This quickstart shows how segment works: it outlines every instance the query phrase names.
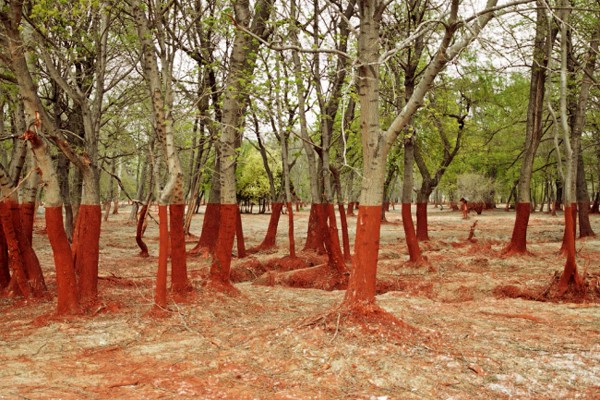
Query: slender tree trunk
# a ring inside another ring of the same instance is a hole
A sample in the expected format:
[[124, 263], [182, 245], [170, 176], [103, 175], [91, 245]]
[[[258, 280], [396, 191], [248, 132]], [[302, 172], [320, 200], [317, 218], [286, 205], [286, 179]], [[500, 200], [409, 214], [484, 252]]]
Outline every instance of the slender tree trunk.
[[[246, 97], [241, 95], [247, 87], [245, 83], [252, 75], [255, 65], [259, 43], [238, 29], [235, 37], [230, 62], [230, 70], [226, 80], [223, 98], [223, 128], [219, 139], [220, 153], [220, 218], [217, 245], [213, 262], [210, 269], [209, 284], [217, 289], [233, 293], [238, 292], [232, 285], [229, 278], [231, 258], [234, 237], [238, 223], [238, 215], [239, 211], [236, 197], [235, 172], [237, 154], [236, 150], [241, 142], [241, 129], [243, 125], [243, 111], [246, 105]], [[237, 24], [246, 27], [260, 37], [267, 35], [266, 22], [272, 10], [273, 0], [260, 0], [255, 4], [253, 19], [251, 14], [249, 2], [234, 2], [233, 7]]]
[[575, 291], [581, 291], [583, 287], [583, 280], [577, 271], [575, 243], [576, 193], [577, 160], [579, 153], [579, 138], [578, 134], [572, 134], [568, 119], [568, 87], [567, 79], [569, 44], [570, 37], [569, 18], [571, 10], [569, 0], [563, 0], [560, 4], [562, 8], [559, 13], [561, 31], [560, 44], [561, 51], [560, 86], [560, 118], [563, 135], [563, 141], [565, 148], [565, 155], [566, 167], [564, 188], [565, 192], [565, 228], [564, 243], [566, 258], [564, 269], [559, 281], [559, 292], [564, 293], [571, 288]]
[[523, 254], [528, 254], [526, 242], [528, 222], [531, 211], [530, 196], [531, 180], [534, 160], [541, 138], [543, 131], [542, 121], [545, 91], [545, 84], [547, 76], [547, 68], [549, 61], [549, 50], [553, 45], [556, 35], [556, 29], [549, 33], [547, 12], [543, 0], [536, 0], [537, 10], [536, 33], [532, 67], [526, 127], [525, 149], [518, 182], [516, 212], [516, 217], [511, 240], [504, 250], [504, 255]]
[[203, 224], [200, 236], [198, 242], [194, 248], [190, 250], [189, 254], [196, 255], [206, 250], [209, 254], [213, 254], [216, 247], [217, 239], [220, 223], [220, 152], [217, 148], [216, 157], [216, 165], [211, 180], [211, 187], [208, 202], [205, 209]]

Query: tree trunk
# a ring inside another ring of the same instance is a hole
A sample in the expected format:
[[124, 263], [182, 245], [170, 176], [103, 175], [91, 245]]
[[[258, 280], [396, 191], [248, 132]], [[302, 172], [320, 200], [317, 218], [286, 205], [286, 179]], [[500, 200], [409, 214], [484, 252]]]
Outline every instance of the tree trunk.
[[419, 264], [425, 261], [422, 255], [418, 240], [417, 239], [411, 211], [413, 184], [414, 145], [415, 136], [413, 134], [404, 141], [404, 172], [403, 181], [402, 204], [402, 219], [406, 242], [409, 254], [409, 262]]
[[238, 205], [236, 219], [236, 230], [237, 254], [237, 258], [242, 258], [246, 257], [246, 253], [245, 242], [243, 234], [243, 228], [240, 210]]
[[9, 265], [8, 248], [6, 238], [4, 234], [4, 230], [0, 220], [0, 291], [8, 287], [11, 280], [10, 269]]
[[[216, 289], [236, 294], [237, 290], [232, 285], [229, 278], [232, 248], [237, 225], [242, 226], [237, 222], [239, 210], [236, 197], [235, 176], [235, 171], [237, 155], [236, 149], [241, 145], [241, 130], [243, 126], [243, 111], [246, 106], [247, 98], [239, 95], [246, 89], [246, 83], [252, 75], [254, 69], [259, 43], [241, 30], [237, 29], [231, 54], [229, 75], [227, 76], [223, 98], [223, 117], [222, 131], [219, 139], [220, 157], [220, 219], [216, 253], [210, 269], [209, 284]], [[259, 0], [255, 5], [253, 19], [249, 2], [235, 2], [233, 6], [237, 24], [246, 27], [260, 37], [268, 35], [266, 24], [272, 10], [273, 0]]]
[[[174, 141], [172, 107], [173, 107], [172, 78], [171, 69], [173, 65], [173, 58], [162, 50], [159, 55], [161, 68], [160, 72], [153, 39], [160, 41], [164, 51], [165, 39], [161, 34], [161, 26], [152, 26], [159, 32], [155, 35], [150, 29], [148, 18], [139, 1], [133, 1], [133, 7], [142, 53], [142, 63], [146, 82], [151, 98], [157, 140], [163, 151], [167, 167], [167, 180], [160, 195], [159, 202], [160, 223], [159, 234], [159, 261], [157, 277], [157, 290], [156, 299], [163, 302], [162, 291], [164, 286], [163, 275], [170, 255], [171, 261], [171, 291], [177, 295], [185, 295], [191, 288], [187, 274], [185, 239], [183, 231], [185, 201], [183, 193], [183, 175], [177, 149]], [[157, 302], [157, 306], [162, 306]]]
[[62, 208], [62, 203], [59, 184], [55, 168], [48, 150], [44, 142], [33, 131], [27, 131], [24, 137], [31, 142], [31, 147], [41, 172], [42, 181], [45, 185], [45, 215], [48, 238], [52, 248], [56, 273], [57, 295], [57, 311], [59, 315], [80, 313], [77, 279], [71, 248], [68, 242], [63, 223]]
[[416, 217], [417, 225], [416, 236], [418, 241], [426, 241], [430, 240], [428, 233], [428, 218], [427, 216], [428, 202], [417, 202], [416, 207]]
[[252, 252], [256, 252], [265, 250], [273, 248], [276, 246], [276, 240], [277, 228], [282, 211], [283, 207], [283, 203], [277, 202], [272, 203], [272, 208], [268, 226], [266, 234], [261, 244], [248, 251]]
[[[571, 10], [569, 0], [563, 0], [560, 5], [559, 13], [561, 32], [560, 44], [561, 54], [560, 81], [560, 118], [563, 135], [563, 143], [565, 147], [565, 155], [566, 167], [564, 188], [565, 192], [565, 207], [564, 214], [565, 218], [564, 245], [566, 256], [566, 261], [558, 286], [561, 294], [572, 288], [573, 291], [581, 291], [583, 287], [583, 280], [577, 272], [575, 242], [576, 194], [577, 159], [579, 154], [579, 135], [572, 133], [568, 118], [568, 84], [567, 79], [569, 44], [570, 37], [569, 18]], [[580, 114], [577, 118], [584, 118]]]
[[211, 180], [211, 187], [208, 201], [205, 210], [202, 229], [198, 242], [195, 247], [191, 249], [189, 253], [192, 255], [197, 255], [204, 251], [205, 251], [209, 254], [213, 254], [216, 247], [217, 240], [220, 223], [220, 165], [220, 152], [217, 148], [215, 171], [213, 173]]
[[532, 66], [526, 126], [525, 148], [518, 183], [516, 207], [517, 212], [511, 240], [504, 250], [504, 255], [527, 254], [526, 238], [528, 222], [531, 211], [530, 201], [531, 180], [534, 160], [543, 132], [543, 125], [542, 121], [545, 91], [545, 84], [547, 76], [547, 67], [549, 62], [548, 49], [552, 47], [556, 36], [556, 29], [549, 33], [545, 4], [542, 0], [536, 0], [537, 9], [536, 32]]
[[143, 258], [149, 257], [148, 247], [143, 240], [143, 236], [145, 229], [145, 225], [148, 208], [148, 203], [143, 204], [138, 218], [136, 230], [136, 242], [140, 248], [139, 256]]

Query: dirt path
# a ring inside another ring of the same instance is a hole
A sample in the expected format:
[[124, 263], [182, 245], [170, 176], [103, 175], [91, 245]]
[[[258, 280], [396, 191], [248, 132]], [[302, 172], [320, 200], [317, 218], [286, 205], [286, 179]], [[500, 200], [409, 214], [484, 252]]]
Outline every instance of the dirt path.
[[[325, 325], [305, 326], [340, 302], [344, 293], [257, 286], [248, 282], [237, 284], [241, 297], [209, 296], [201, 289], [199, 276], [209, 261], [197, 257], [188, 261], [196, 291], [189, 304], [172, 305], [168, 318], [154, 319], [146, 315], [152, 304], [153, 276], [156, 268], [157, 228], [151, 223], [146, 234], [152, 258], [138, 259], [133, 226], [125, 224], [126, 209], [103, 226], [100, 274], [101, 302], [94, 315], [67, 320], [51, 319], [54, 303], [0, 299], [0, 399], [162, 398], [241, 399], [373, 399], [574, 398], [591, 399], [600, 397], [600, 308], [598, 304], [550, 303], [496, 297], [493, 290], [502, 284], [543, 289], [564, 262], [558, 251], [562, 237], [561, 218], [535, 213], [530, 220], [531, 257], [500, 258], [499, 252], [510, 235], [514, 214], [496, 210], [477, 217], [476, 244], [464, 242], [475, 217], [463, 222], [458, 214], [430, 209], [431, 241], [423, 246], [432, 268], [407, 266], [401, 225], [383, 225], [379, 279], [384, 283], [378, 304], [418, 330], [417, 336], [405, 339], [380, 334], [375, 327]], [[577, 243], [580, 264], [591, 274], [600, 274], [600, 239]], [[266, 230], [268, 215], [243, 215], [248, 246], [259, 244]], [[46, 237], [37, 233], [34, 242], [52, 291], [55, 287], [51, 256]], [[286, 221], [281, 218], [278, 253], [257, 255], [259, 260], [286, 255]], [[297, 220], [297, 244], [303, 244], [308, 214], [305, 210]], [[194, 220], [193, 231], [199, 233], [202, 215]], [[600, 233], [600, 217], [593, 216], [593, 228]], [[387, 219], [398, 220], [399, 213], [392, 211]], [[355, 219], [349, 221], [353, 232]]]

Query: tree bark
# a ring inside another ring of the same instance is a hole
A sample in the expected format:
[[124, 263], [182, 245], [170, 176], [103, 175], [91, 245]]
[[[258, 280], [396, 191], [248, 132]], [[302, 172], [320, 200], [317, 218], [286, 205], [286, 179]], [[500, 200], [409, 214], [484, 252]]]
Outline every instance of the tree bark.
[[547, 12], [543, 0], [536, 0], [537, 9], [536, 30], [530, 86], [525, 137], [525, 147], [517, 187], [516, 217], [511, 240], [503, 251], [505, 255], [526, 254], [527, 250], [526, 242], [528, 221], [531, 212], [530, 201], [531, 203], [530, 193], [534, 159], [543, 133], [543, 127], [542, 120], [544, 104], [545, 88], [549, 59], [549, 50], [553, 45], [557, 32], [554, 28], [549, 33]]

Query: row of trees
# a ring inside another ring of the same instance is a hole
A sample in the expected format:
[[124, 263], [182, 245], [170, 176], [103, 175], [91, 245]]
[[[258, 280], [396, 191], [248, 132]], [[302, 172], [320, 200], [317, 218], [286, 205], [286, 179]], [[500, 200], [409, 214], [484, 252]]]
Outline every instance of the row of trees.
[[[350, 255], [347, 233], [339, 237], [334, 206], [338, 202], [342, 232], [347, 232], [343, 202], [359, 202], [357, 230], [345, 306], [373, 306], [382, 208], [400, 186], [403, 225], [411, 262], [423, 263], [419, 242], [428, 239], [426, 206], [436, 188], [455, 194], [456, 177], [472, 171], [494, 180], [498, 196], [516, 190], [517, 214], [513, 236], [506, 250], [509, 254], [526, 252], [526, 231], [533, 193], [549, 190], [557, 180], [554, 199], [561, 187], [565, 196], [565, 248], [567, 259], [561, 289], [582, 286], [575, 264], [573, 211], [579, 209], [580, 235], [593, 234], [589, 225], [589, 177], [595, 171], [589, 161], [598, 162], [597, 93], [593, 85], [600, 24], [596, 2], [520, 0], [503, 4], [489, 0], [479, 8], [459, 1], [408, 0], [399, 3], [380, 0], [314, 1], [232, 0], [88, 2], [0, 0], [1, 75], [3, 159], [7, 166], [2, 187], [6, 211], [2, 223], [8, 254], [2, 285], [17, 294], [44, 293], [43, 278], [31, 246], [30, 214], [35, 198], [37, 179], [42, 179], [46, 222], [57, 270], [59, 312], [74, 313], [97, 299], [102, 170], [136, 200], [132, 218], [142, 206], [137, 238], [140, 243], [144, 215], [152, 198], [159, 204], [160, 239], [155, 304], [166, 306], [169, 258], [171, 263], [171, 293], [183, 297], [191, 288], [187, 275], [185, 237], [202, 195], [208, 190], [207, 206], [201, 235], [192, 255], [207, 251], [213, 258], [208, 287], [234, 293], [229, 277], [233, 240], [242, 236], [238, 202], [260, 159], [264, 168], [273, 209], [268, 235], [259, 248], [272, 247], [280, 209], [286, 204], [290, 221], [290, 256], [295, 257], [292, 201], [310, 195], [311, 211], [305, 250], [326, 251], [329, 260], [323, 271], [346, 280]], [[119, 161], [124, 175], [135, 175], [135, 193], [115, 171]], [[416, 185], [417, 224], [412, 221], [411, 206]], [[260, 154], [247, 165], [249, 154]]]

